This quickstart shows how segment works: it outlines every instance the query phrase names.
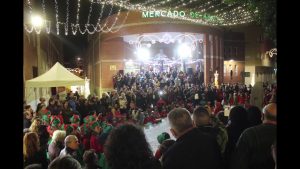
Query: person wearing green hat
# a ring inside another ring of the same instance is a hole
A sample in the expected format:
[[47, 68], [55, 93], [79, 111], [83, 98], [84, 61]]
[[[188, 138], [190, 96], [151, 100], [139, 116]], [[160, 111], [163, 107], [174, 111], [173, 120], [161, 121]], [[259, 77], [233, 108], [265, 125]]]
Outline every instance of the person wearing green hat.
[[52, 138], [52, 136], [54, 131], [58, 129], [61, 129], [61, 119], [60, 121], [59, 117], [55, 116], [51, 116], [50, 119], [50, 124], [47, 128], [47, 130], [49, 133]]
[[75, 135], [74, 131], [74, 127], [73, 126], [68, 124], [63, 124], [65, 125], [61, 125], [63, 126], [65, 131], [66, 131], [66, 135], [68, 136], [69, 135]]
[[99, 144], [98, 140], [97, 139], [100, 134], [102, 129], [97, 121], [95, 121], [90, 123], [90, 128], [92, 132], [91, 134], [90, 141], [90, 148], [95, 150], [96, 153], [102, 153], [103, 151], [103, 146]]
[[163, 141], [167, 139], [170, 139], [170, 135], [166, 132], [165, 132], [161, 133], [161, 134], [157, 136], [157, 140], [161, 145]]
[[80, 123], [80, 119], [79, 115], [75, 115], [75, 113], [70, 119], [71, 124], [74, 126], [77, 126], [75, 128], [77, 129], [79, 127]]
[[81, 125], [80, 128], [80, 133], [82, 140], [83, 151], [84, 150], [89, 150], [90, 148], [90, 140], [91, 132], [89, 126], [89, 124], [85, 124], [85, 123]]
[[43, 118], [41, 118], [42, 120], [42, 124], [47, 126], [50, 125], [50, 116], [45, 114], [45, 115], [40, 116]]
[[97, 117], [93, 115], [88, 115], [90, 116], [86, 116], [84, 119], [84, 123], [90, 123], [96, 121]]
[[103, 133], [109, 133], [113, 128], [113, 126], [111, 125], [106, 125], [103, 129]]
[[159, 142], [160, 146], [156, 151], [155, 153], [155, 157], [156, 159], [160, 159], [162, 155], [162, 153], [160, 148], [162, 144], [165, 140], [170, 139], [170, 135], [166, 132], [165, 132], [161, 133], [161, 134], [157, 136], [157, 141]]

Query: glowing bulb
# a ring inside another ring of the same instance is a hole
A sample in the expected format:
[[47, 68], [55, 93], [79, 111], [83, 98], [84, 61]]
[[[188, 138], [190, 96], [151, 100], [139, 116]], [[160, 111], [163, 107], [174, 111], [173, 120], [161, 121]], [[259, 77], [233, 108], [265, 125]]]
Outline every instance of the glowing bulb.
[[144, 61], [151, 59], [150, 58], [150, 53], [148, 49], [144, 48], [138, 48], [136, 53], [138, 57], [139, 60]]
[[179, 56], [183, 59], [189, 57], [191, 57], [191, 48], [185, 43], [183, 44], [181, 44], [178, 49], [178, 52]]
[[39, 27], [42, 26], [43, 22], [43, 20], [40, 16], [36, 15], [37, 16], [32, 16], [31, 18], [31, 22], [33, 26]]

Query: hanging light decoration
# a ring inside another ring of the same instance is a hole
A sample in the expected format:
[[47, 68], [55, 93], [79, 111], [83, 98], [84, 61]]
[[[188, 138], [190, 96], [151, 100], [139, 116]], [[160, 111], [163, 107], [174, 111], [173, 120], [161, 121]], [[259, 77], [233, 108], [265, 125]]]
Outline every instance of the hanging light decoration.
[[[226, 4], [222, 1], [216, 0], [209, 1], [189, 0], [147, 0], [143, 2], [134, 3], [130, 3], [129, 0], [92, 0], [88, 1], [90, 6], [86, 24], [82, 25], [79, 24], [79, 17], [81, 5], [81, 1], [77, 0], [76, 23], [70, 23], [70, 5], [69, 7], [70, 0], [66, 0], [66, 18], [64, 23], [59, 18], [59, 8], [58, 1], [54, 0], [56, 33], [59, 35], [59, 31], [60, 25], [64, 25], [65, 35], [68, 35], [70, 25], [73, 36], [76, 35], [78, 31], [82, 34], [88, 33], [93, 34], [97, 32], [102, 32], [106, 33], [111, 32], [113, 33], [118, 31], [122, 28], [128, 17], [130, 11], [153, 11], [158, 12], [179, 10], [183, 10], [186, 14], [182, 16], [169, 15], [164, 17], [185, 21], [196, 24], [213, 25], [211, 26], [220, 25], [227, 26], [248, 23], [254, 21], [252, 13], [248, 11], [245, 5], [231, 4]], [[91, 16], [96, 7], [96, 4], [101, 5], [98, 19], [95, 25], [91, 23]], [[42, 0], [43, 17], [45, 18], [45, 23], [46, 32], [50, 33], [51, 22], [46, 20], [46, 13], [45, 0]], [[40, 33], [41, 29], [24, 23], [24, 27], [27, 32], [32, 33], [34, 29], [36, 33]], [[100, 23], [103, 16], [103, 10], [109, 7], [109, 16], [112, 18], [107, 18], [104, 23]], [[32, 5], [31, 0], [27, 0], [27, 6], [29, 9], [29, 15], [32, 15]], [[122, 15], [123, 21], [120, 21], [121, 9], [126, 9], [128, 13]], [[119, 9], [115, 15], [111, 16], [113, 9], [117, 7]], [[192, 14], [197, 13], [197, 16]], [[199, 16], [201, 17], [194, 17]]]

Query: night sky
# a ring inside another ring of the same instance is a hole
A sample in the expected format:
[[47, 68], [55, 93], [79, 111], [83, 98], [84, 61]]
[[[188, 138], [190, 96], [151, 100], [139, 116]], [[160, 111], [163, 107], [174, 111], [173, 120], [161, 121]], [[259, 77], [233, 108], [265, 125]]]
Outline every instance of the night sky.
[[87, 34], [84, 35], [78, 34], [75, 36], [73, 35], [61, 37], [63, 38], [63, 49], [64, 61], [66, 65], [67, 66], [72, 67], [76, 66], [74, 64], [77, 57], [82, 57], [80, 58], [85, 59], [84, 56], [85, 53], [88, 45], [87, 40]]

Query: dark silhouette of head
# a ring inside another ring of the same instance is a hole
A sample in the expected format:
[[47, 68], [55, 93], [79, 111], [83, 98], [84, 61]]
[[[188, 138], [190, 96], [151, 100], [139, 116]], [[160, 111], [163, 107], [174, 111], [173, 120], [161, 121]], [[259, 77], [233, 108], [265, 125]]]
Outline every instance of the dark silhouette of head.
[[112, 130], [105, 144], [104, 148], [104, 152], [106, 156], [108, 164], [111, 169], [138, 169], [149, 168], [149, 166], [155, 166], [154, 157], [151, 150], [149, 145], [146, 140], [145, 135], [142, 129], [132, 124], [125, 124], [117, 127]]
[[60, 156], [56, 158], [49, 164], [48, 169], [82, 169], [80, 163], [75, 159], [71, 156], [69, 155], [65, 155], [67, 156]]
[[248, 108], [247, 113], [248, 120], [249, 124], [249, 127], [255, 126], [261, 124], [262, 122], [262, 113], [259, 108], [255, 106], [252, 106]]
[[230, 125], [233, 126], [237, 127], [238, 128], [246, 128], [248, 125], [247, 113], [246, 109], [241, 106], [236, 106], [232, 108], [231, 109], [229, 115]]
[[96, 166], [97, 164], [98, 157], [97, 154], [96, 154], [94, 149], [89, 149], [91, 150], [86, 150], [83, 155], [83, 160], [87, 167], [88, 166]]

